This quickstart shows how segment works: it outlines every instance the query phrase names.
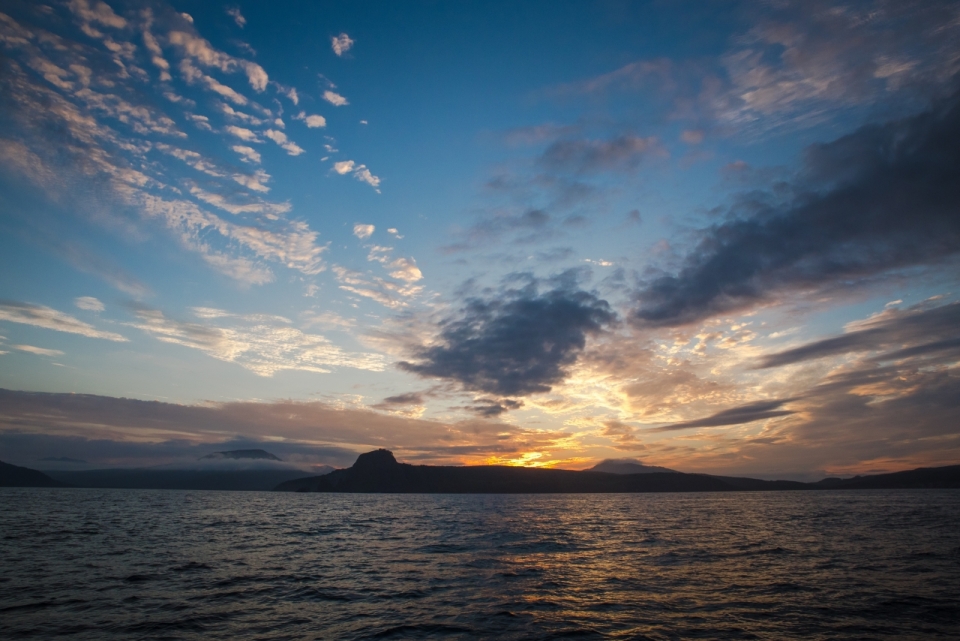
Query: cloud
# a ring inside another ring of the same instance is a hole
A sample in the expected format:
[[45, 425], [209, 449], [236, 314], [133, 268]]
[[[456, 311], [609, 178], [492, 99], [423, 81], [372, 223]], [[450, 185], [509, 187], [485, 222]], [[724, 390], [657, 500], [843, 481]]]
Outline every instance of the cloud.
[[101, 301], [94, 297], [85, 296], [83, 297], [79, 297], [74, 300], [75, 305], [79, 308], [84, 310], [96, 312], [104, 311], [105, 307]]
[[332, 269], [340, 283], [339, 288], [352, 293], [375, 301], [391, 309], [395, 309], [407, 306], [407, 299], [417, 296], [422, 290], [422, 286], [407, 284], [400, 284], [335, 265]]
[[121, 30], [127, 26], [127, 21], [114, 13], [110, 6], [101, 1], [95, 0], [92, 4], [86, 0], [71, 0], [67, 3], [68, 7], [81, 22], [81, 28], [85, 34], [93, 38], [104, 38], [103, 34], [91, 25], [96, 24]]
[[184, 55], [204, 66], [216, 68], [225, 73], [229, 73], [239, 69], [243, 70], [247, 76], [250, 86], [259, 93], [265, 90], [269, 79], [268, 75], [260, 65], [249, 61], [238, 59], [212, 47], [208, 41], [194, 34], [183, 31], [171, 31], [168, 35], [168, 41], [179, 48]]
[[260, 164], [261, 160], [261, 154], [251, 147], [240, 145], [235, 145], [230, 148], [241, 156], [243, 161]]
[[389, 264], [389, 268], [393, 270], [389, 273], [391, 277], [408, 282], [415, 282], [421, 280], [423, 277], [421, 270], [416, 265], [414, 259], [399, 258]]
[[622, 172], [636, 169], [643, 159], [651, 155], [661, 155], [665, 153], [655, 137], [643, 138], [630, 135], [623, 135], [607, 140], [597, 140], [585, 139], [556, 141], [547, 148], [537, 162], [550, 170], [581, 174], [616, 171]]
[[231, 7], [227, 9], [227, 14], [233, 18], [238, 27], [243, 28], [247, 21], [245, 17], [241, 14], [239, 7]]
[[294, 119], [304, 121], [308, 128], [322, 128], [326, 127], [326, 119], [320, 115], [308, 115], [302, 111], [294, 117]]
[[353, 172], [354, 177], [358, 180], [366, 183], [375, 189], [380, 194], [379, 186], [382, 179], [372, 174], [368, 168], [364, 165], [358, 165]]
[[133, 306], [138, 320], [130, 325], [153, 336], [161, 341], [199, 350], [216, 359], [237, 364], [261, 376], [268, 377], [285, 370], [298, 370], [329, 374], [334, 367], [345, 367], [370, 371], [381, 371], [386, 367], [381, 355], [366, 353], [349, 353], [332, 344], [323, 336], [305, 333], [290, 326], [286, 319], [260, 315], [242, 316], [216, 310], [194, 309], [194, 314], [204, 322], [184, 322], [167, 318], [161, 311], [141, 306]]
[[242, 140], [250, 142], [262, 142], [257, 136], [256, 133], [249, 129], [230, 125], [225, 127], [226, 132]]
[[272, 203], [253, 198], [245, 199], [244, 203], [238, 203], [220, 194], [208, 192], [196, 186], [190, 187], [190, 193], [200, 200], [232, 214], [261, 214], [269, 221], [278, 221], [281, 215], [290, 211], [292, 206], [288, 203]]
[[562, 432], [546, 434], [490, 420], [441, 422], [347, 406], [335, 402], [297, 401], [204, 403], [192, 405], [78, 394], [56, 394], [0, 390], [0, 448], [23, 463], [61, 451], [101, 465], [134, 466], [165, 463], [177, 458], [195, 459], [213, 450], [236, 449], [226, 444], [240, 443], [267, 449], [287, 460], [297, 460], [293, 455], [303, 455], [306, 460], [344, 466], [352, 464], [358, 453], [380, 447], [392, 449], [400, 460], [448, 464], [471, 462], [480, 463], [495, 455], [506, 456], [550, 448], [569, 435]]
[[400, 369], [423, 376], [447, 379], [461, 384], [465, 389], [505, 396], [519, 396], [550, 391], [551, 387], [563, 380], [585, 346], [587, 336], [598, 334], [617, 319], [607, 302], [570, 284], [562, 284], [540, 295], [535, 286], [517, 290], [508, 290], [491, 299], [469, 298], [458, 316], [446, 319], [440, 325], [440, 339], [437, 344], [424, 346], [415, 351], [413, 362], [399, 362]]
[[342, 33], [338, 36], [331, 38], [331, 47], [335, 54], [339, 57], [351, 49], [354, 43], [354, 42], [346, 33]]
[[237, 111], [225, 103], [220, 103], [218, 106], [221, 112], [231, 118], [253, 125], [260, 125], [263, 121], [260, 119], [245, 113]]
[[307, 311], [302, 314], [303, 326], [307, 328], [317, 326], [335, 330], [348, 330], [356, 326], [355, 319], [345, 318], [334, 312], [327, 312], [319, 313], [311, 311]]
[[264, 133], [265, 136], [272, 140], [287, 152], [290, 156], [297, 156], [305, 152], [304, 150], [295, 143], [289, 140], [284, 132], [271, 129], [267, 129]]
[[31, 353], [37, 355], [54, 357], [55, 356], [60, 356], [64, 354], [64, 352], [59, 350], [53, 349], [42, 348], [29, 345], [11, 345], [12, 348], [23, 352]]
[[730, 37], [731, 47], [718, 57], [719, 66], [695, 59], [649, 59], [633, 61], [617, 69], [588, 80], [558, 88], [557, 95], [596, 95], [612, 92], [628, 92], [659, 100], [669, 119], [688, 121], [722, 134], [751, 137], [775, 129], [810, 127], [856, 109], [865, 111], [882, 102], [889, 113], [907, 113], [918, 106], [918, 98], [942, 97], [952, 91], [955, 76], [960, 69], [960, 27], [954, 4], [948, 0], [913, 3], [859, 3], [840, 5], [829, 0], [788, 1], [746, 4], [747, 29]]
[[352, 160], [335, 162], [332, 170], [341, 175], [351, 174], [358, 180], [368, 184], [380, 193], [378, 188], [381, 181], [379, 177], [373, 175], [365, 165], [358, 165]]
[[117, 333], [98, 330], [92, 326], [60, 311], [44, 306], [27, 303], [0, 300], [0, 321], [4, 321], [29, 325], [61, 332], [76, 334], [88, 337], [127, 343], [128, 339]]
[[330, 90], [326, 90], [323, 95], [324, 100], [335, 106], [344, 106], [349, 104], [346, 98]]
[[805, 168], [792, 187], [793, 196], [783, 200], [772, 194], [743, 200], [731, 209], [727, 221], [704, 230], [699, 245], [687, 254], [680, 272], [654, 279], [638, 290], [634, 321], [649, 325], [677, 325], [697, 321], [719, 313], [744, 308], [766, 299], [778, 291], [827, 287], [840, 279], [851, 281], [883, 274], [904, 267], [935, 264], [960, 253], [960, 183], [955, 179], [960, 171], [960, 102], [955, 98], [943, 105], [904, 120], [868, 126], [832, 142], [807, 149]]
[[460, 242], [445, 246], [443, 250], [448, 253], [452, 253], [465, 250], [478, 245], [491, 244], [496, 243], [505, 235], [512, 232], [525, 232], [525, 236], [519, 240], [523, 242], [530, 239], [543, 240], [553, 235], [549, 228], [552, 218], [549, 213], [541, 209], [527, 209], [521, 213], [505, 212], [498, 212], [482, 219], [462, 232]]
[[270, 180], [271, 176], [261, 169], [260, 169], [251, 174], [234, 174], [232, 177], [234, 181], [254, 191], [265, 193], [271, 190], [264, 183]]
[[932, 307], [928, 304], [923, 304], [903, 310], [890, 308], [864, 321], [853, 324], [845, 334], [830, 338], [811, 342], [798, 347], [765, 356], [760, 361], [760, 368], [778, 367], [827, 357], [866, 352], [881, 352], [874, 360], [897, 360], [935, 354], [949, 358], [960, 357], [960, 303], [953, 303]]
[[520, 409], [524, 405], [523, 401], [508, 399], [498, 399], [480, 398], [475, 400], [473, 404], [469, 405], [464, 408], [483, 417], [492, 418], [497, 417], [512, 410]]
[[375, 230], [375, 226], [370, 224], [361, 224], [359, 223], [354, 225], [353, 230], [354, 235], [360, 239], [364, 239], [369, 238], [373, 234]]
[[795, 411], [779, 409], [784, 405], [797, 399], [784, 399], [780, 400], [760, 401], [722, 411], [704, 418], [669, 425], [651, 429], [650, 432], [667, 432], [702, 427], [716, 427], [734, 425], [739, 425], [751, 422], [795, 414]]
[[411, 393], [407, 393], [384, 398], [381, 404], [386, 405], [420, 405], [424, 403], [424, 398], [422, 393], [416, 392]]

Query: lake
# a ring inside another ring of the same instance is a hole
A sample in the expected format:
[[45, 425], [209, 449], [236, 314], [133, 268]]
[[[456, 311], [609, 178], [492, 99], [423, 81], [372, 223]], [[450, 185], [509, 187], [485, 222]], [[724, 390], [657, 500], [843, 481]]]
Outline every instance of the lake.
[[524, 495], [357, 495], [242, 492], [0, 488], [0, 638], [132, 639], [601, 638], [844, 639], [960, 638], [960, 490], [925, 490], [679, 494]]

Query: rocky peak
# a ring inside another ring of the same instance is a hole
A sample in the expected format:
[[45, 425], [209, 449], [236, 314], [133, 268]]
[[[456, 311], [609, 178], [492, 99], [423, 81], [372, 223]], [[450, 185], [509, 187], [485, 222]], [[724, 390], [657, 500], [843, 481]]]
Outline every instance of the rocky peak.
[[359, 469], [368, 470], [388, 468], [399, 465], [391, 451], [384, 449], [379, 449], [374, 451], [368, 452], [360, 455], [354, 464], [352, 469]]

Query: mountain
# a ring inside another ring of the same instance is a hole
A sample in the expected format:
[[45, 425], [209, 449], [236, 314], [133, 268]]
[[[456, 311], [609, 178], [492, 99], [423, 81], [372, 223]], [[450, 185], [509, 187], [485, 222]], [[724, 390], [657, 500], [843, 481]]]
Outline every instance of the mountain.
[[640, 463], [637, 459], [606, 459], [585, 471], [613, 473], [614, 474], [631, 474], [661, 472], [670, 472], [675, 473], [676, 471], [671, 469], [658, 466], [651, 466]]
[[[723, 477], [673, 472], [655, 472], [627, 475], [601, 472], [497, 466], [470, 466], [464, 467], [399, 464], [390, 451], [382, 449], [360, 455], [353, 467], [334, 471], [325, 475], [288, 481], [277, 486], [277, 491], [425, 493], [576, 493], [729, 491], [741, 488], [727, 482]], [[788, 481], [755, 481], [757, 489], [798, 489], [805, 484]]]
[[[292, 463], [284, 462], [273, 454], [261, 449], [244, 449], [210, 453], [194, 461], [182, 461], [148, 468], [76, 470], [47, 470], [47, 475], [76, 487], [94, 488], [199, 490], [267, 491], [286, 481], [303, 477], [308, 472]], [[334, 470], [328, 466], [313, 467], [315, 475]]]
[[65, 487], [66, 484], [58, 481], [39, 471], [6, 463], [0, 461], [0, 487]]
[[832, 478], [824, 479], [812, 485], [827, 489], [912, 489], [935, 488], [960, 488], [960, 465], [935, 468], [920, 468], [913, 470], [882, 474], [863, 476], [857, 476], [847, 479]]
[[223, 459], [236, 460], [262, 460], [281, 461], [282, 459], [262, 449], [245, 449], [243, 450], [235, 450], [219, 452], [215, 452], [202, 457], [197, 460], [219, 460]]
[[284, 482], [303, 477], [304, 470], [292, 468], [228, 469], [167, 469], [145, 468], [141, 469], [106, 469], [82, 471], [47, 471], [48, 475], [56, 480], [76, 487], [93, 488], [204, 490], [230, 490], [267, 491]]
[[814, 490], [886, 488], [947, 488], [960, 487], [960, 466], [920, 469], [912, 471], [842, 480], [829, 478], [815, 484], [792, 481], [776, 481], [675, 472], [645, 472], [628, 474], [599, 471], [577, 471], [498, 466], [471, 466], [463, 467], [415, 465], [398, 463], [390, 451], [381, 449], [360, 455], [352, 468], [339, 469], [324, 475], [290, 480], [278, 485], [275, 491], [320, 492], [402, 493], [607, 493]]

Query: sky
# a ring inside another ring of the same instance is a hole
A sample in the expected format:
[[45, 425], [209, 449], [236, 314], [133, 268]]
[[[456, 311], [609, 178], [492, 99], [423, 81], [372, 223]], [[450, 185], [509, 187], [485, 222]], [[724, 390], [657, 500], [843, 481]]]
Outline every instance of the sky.
[[556, 2], [254, 3], [7, 0], [0, 11], [0, 459], [37, 468], [43, 458], [70, 457], [100, 468], [170, 464], [224, 449], [259, 446], [297, 464], [347, 466], [363, 451], [386, 446], [402, 461], [430, 464], [507, 464], [584, 469], [606, 458], [628, 458], [684, 471], [804, 480], [960, 463], [960, 6], [955, 2]]

